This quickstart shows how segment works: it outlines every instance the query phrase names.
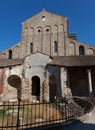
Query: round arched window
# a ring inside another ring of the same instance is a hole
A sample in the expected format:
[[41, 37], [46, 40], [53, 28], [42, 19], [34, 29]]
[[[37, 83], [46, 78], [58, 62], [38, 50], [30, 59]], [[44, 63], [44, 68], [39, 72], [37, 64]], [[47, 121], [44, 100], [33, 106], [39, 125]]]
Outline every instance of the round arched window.
[[49, 32], [49, 29], [47, 27], [46, 32]]
[[38, 31], [39, 32], [41, 32], [40, 28]]

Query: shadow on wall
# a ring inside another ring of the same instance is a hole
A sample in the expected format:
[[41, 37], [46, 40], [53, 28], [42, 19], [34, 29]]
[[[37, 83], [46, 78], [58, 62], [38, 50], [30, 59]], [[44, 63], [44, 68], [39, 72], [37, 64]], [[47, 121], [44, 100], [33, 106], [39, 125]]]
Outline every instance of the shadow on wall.
[[8, 77], [7, 82], [8, 80], [9, 85], [13, 86], [12, 87], [17, 89], [17, 98], [21, 98], [21, 78], [19, 76], [15, 75], [10, 75], [12, 76]]

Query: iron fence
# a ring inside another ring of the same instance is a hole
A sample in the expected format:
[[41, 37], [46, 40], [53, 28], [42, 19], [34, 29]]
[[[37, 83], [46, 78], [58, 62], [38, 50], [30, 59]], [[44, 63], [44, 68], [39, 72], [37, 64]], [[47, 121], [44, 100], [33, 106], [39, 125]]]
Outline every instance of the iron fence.
[[81, 113], [80, 114], [81, 110], [78, 106], [76, 110], [75, 107], [73, 103], [71, 103], [72, 105], [67, 101], [66, 100], [62, 100], [54, 102], [48, 102], [40, 103], [35, 101], [35, 102], [26, 101], [22, 101], [19, 99], [18, 101], [14, 102], [3, 102], [2, 106], [1, 104], [0, 107], [0, 129], [3, 130], [20, 130], [31, 128], [43, 126], [55, 124], [61, 123], [71, 119], [76, 119]]

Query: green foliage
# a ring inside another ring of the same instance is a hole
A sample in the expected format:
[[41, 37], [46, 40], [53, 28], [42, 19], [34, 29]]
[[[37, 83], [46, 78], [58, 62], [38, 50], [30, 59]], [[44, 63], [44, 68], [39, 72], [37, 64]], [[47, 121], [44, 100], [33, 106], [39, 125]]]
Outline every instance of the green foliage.
[[6, 112], [5, 110], [1, 109], [0, 110], [0, 118], [3, 118], [5, 116]]
[[42, 115], [38, 115], [34, 118], [38, 118], [41, 119], [39, 118], [43, 119], [43, 116]]
[[[4, 109], [0, 109], [0, 118], [2, 118], [8, 115], [10, 114], [6, 113], [7, 111], [12, 110], [18, 109], [18, 107], [14, 107], [10, 106], [11, 107], [8, 107]], [[25, 106], [20, 106], [19, 109], [23, 109], [24, 107]]]
[[6, 111], [10, 110], [14, 110], [13, 109], [12, 107], [8, 107], [7, 109], [6, 107]]

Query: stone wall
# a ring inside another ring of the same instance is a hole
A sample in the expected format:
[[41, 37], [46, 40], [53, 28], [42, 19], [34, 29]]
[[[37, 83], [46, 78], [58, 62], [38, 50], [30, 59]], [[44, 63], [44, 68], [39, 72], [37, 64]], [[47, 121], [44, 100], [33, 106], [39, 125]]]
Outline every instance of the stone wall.
[[[9, 58], [9, 54], [11, 50], [11, 52], [12, 57], [11, 58], [15, 59], [24, 58], [25, 60], [23, 65], [16, 66], [12, 66], [11, 70], [9, 67], [5, 68], [6, 69], [0, 68], [0, 93], [3, 93], [3, 100], [7, 100], [13, 98], [17, 98], [20, 92], [21, 93], [20, 95], [22, 99], [26, 99], [28, 98], [32, 99], [33, 95], [32, 94], [32, 78], [36, 76], [37, 77], [39, 78], [40, 82], [40, 101], [44, 100], [43, 99], [43, 95], [45, 94], [46, 95], [44, 99], [48, 101], [49, 101], [50, 97], [49, 79], [53, 77], [56, 82], [55, 87], [58, 91], [57, 90], [58, 94], [57, 96], [64, 96], [64, 85], [66, 81], [67, 83], [68, 77], [67, 78], [68, 73], [64, 71], [66, 71], [66, 68], [61, 68], [57, 66], [48, 66], [47, 68], [47, 63], [51, 60], [50, 56], [63, 56], [80, 55], [80, 49], [79, 49], [81, 46], [84, 52], [84, 55], [95, 55], [95, 47], [73, 39], [68, 37], [68, 21], [67, 17], [60, 16], [46, 11], [43, 11], [29, 19], [23, 22], [22, 25], [21, 41], [2, 52], [0, 54], [0, 58]], [[76, 89], [81, 89], [78, 87], [83, 85], [83, 83], [85, 84], [83, 87], [88, 85], [85, 75], [84, 71], [80, 73], [80, 75], [77, 74], [76, 79], [76, 81], [73, 79], [75, 75], [76, 72], [74, 70], [70, 70], [70, 87], [75, 91], [80, 92]], [[19, 85], [17, 87], [15, 86], [11, 86], [15, 84], [10, 84], [8, 83], [8, 78], [10, 79], [9, 81], [12, 83], [12, 81], [19, 81]], [[45, 85], [45, 93], [43, 93], [43, 84], [45, 80], [47, 85], [46, 87]], [[95, 71], [92, 75], [93, 81], [94, 81], [95, 73]], [[84, 79], [80, 77], [78, 77], [82, 74], [84, 75]], [[78, 80], [77, 84], [75, 82]], [[94, 82], [92, 83], [95, 84]]]
[[0, 73], [1, 71], [0, 76], [0, 82], [1, 80], [0, 85], [1, 90], [3, 90], [2, 94], [0, 95], [3, 101], [4, 100], [17, 99], [19, 95], [20, 97], [21, 93], [22, 89], [21, 91], [22, 87], [22, 65], [18, 65], [20, 66], [15, 66], [11, 67], [11, 70], [10, 67], [0, 68]]

